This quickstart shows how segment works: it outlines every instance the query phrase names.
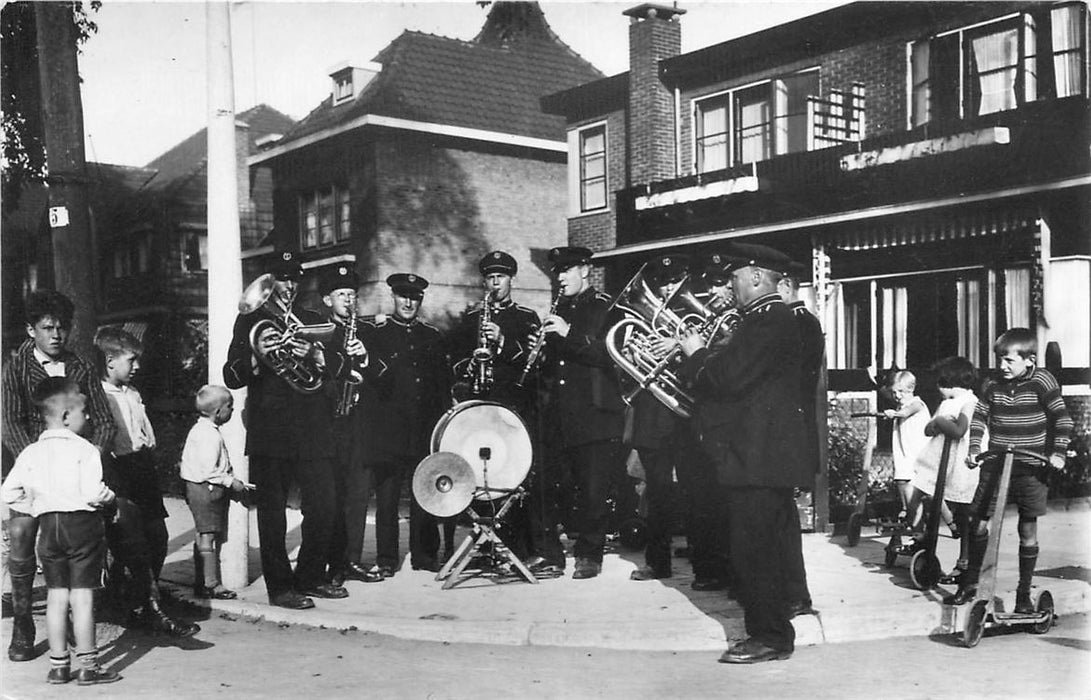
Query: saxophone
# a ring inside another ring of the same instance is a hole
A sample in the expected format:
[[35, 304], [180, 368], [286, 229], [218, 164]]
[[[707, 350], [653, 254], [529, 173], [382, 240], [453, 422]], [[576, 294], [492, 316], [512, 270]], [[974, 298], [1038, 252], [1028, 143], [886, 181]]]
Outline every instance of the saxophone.
[[478, 330], [478, 344], [473, 352], [470, 367], [473, 396], [484, 396], [491, 391], [493, 383], [493, 363], [495, 354], [486, 332], [486, 327], [491, 321], [492, 307], [491, 309], [492, 292], [487, 290], [484, 296]]
[[[338, 418], [348, 416], [359, 401], [359, 384], [363, 382], [363, 377], [357, 369], [352, 369], [348, 378], [343, 381], [337, 403], [335, 413]], [[345, 347], [357, 339], [357, 317], [354, 309], [346, 325], [345, 339]]]
[[[515, 384], [518, 388], [523, 388], [530, 372], [533, 369], [537, 362], [546, 339], [546, 334], [543, 329], [544, 323], [538, 329], [534, 342], [528, 354], [527, 360]], [[551, 304], [547, 317], [555, 314], [561, 297], [559, 290], [555, 295]]]

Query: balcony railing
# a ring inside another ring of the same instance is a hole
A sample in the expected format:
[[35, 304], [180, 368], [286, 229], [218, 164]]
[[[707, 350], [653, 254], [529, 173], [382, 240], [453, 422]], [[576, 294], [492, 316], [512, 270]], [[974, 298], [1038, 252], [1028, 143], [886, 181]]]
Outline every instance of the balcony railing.
[[816, 96], [807, 97], [808, 127], [807, 150], [812, 151], [863, 140], [865, 136], [866, 119], [865, 104], [865, 86], [861, 83], [853, 83], [848, 93], [840, 90], [832, 90], [828, 98], [823, 99]]

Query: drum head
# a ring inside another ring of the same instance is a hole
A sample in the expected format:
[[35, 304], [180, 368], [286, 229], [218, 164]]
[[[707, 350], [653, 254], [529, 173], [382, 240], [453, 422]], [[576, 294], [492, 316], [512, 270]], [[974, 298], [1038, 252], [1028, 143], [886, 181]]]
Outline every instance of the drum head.
[[473, 471], [478, 492], [475, 497], [479, 500], [493, 500], [520, 486], [529, 472], [532, 463], [533, 451], [529, 433], [523, 421], [514, 411], [499, 403], [475, 400], [461, 403], [452, 408], [438, 423], [432, 435], [432, 451], [437, 452], [451, 452], [463, 458]]
[[420, 461], [414, 473], [412, 487], [414, 497], [425, 511], [437, 517], [448, 517], [463, 512], [472, 502], [475, 485], [473, 472], [468, 463], [458, 455], [447, 452], [438, 452]]

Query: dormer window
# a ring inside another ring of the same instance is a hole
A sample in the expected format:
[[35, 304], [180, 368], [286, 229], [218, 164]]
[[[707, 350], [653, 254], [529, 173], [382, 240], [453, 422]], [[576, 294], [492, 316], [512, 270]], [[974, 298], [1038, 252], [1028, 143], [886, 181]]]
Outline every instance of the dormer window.
[[334, 104], [339, 104], [351, 99], [354, 95], [353, 88], [352, 71], [348, 70], [343, 73], [334, 77]]
[[364, 90], [367, 86], [382, 70], [381, 64], [373, 62], [349, 62], [345, 61], [338, 64], [329, 70], [328, 74], [332, 82], [331, 86], [332, 100], [333, 105], [337, 105], [350, 102]]

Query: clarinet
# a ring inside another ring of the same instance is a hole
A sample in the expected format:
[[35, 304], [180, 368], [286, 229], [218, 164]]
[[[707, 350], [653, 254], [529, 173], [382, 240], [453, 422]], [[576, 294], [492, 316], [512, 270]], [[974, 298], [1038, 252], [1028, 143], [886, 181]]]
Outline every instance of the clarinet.
[[[516, 387], [523, 388], [530, 372], [537, 362], [546, 339], [546, 335], [543, 324], [539, 328], [535, 337], [534, 343], [528, 355], [527, 361], [523, 368], [519, 377], [515, 383]], [[555, 314], [561, 297], [560, 291], [554, 297], [549, 311], [547, 317]]]

